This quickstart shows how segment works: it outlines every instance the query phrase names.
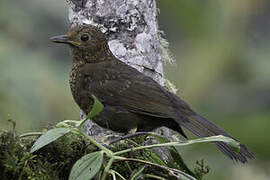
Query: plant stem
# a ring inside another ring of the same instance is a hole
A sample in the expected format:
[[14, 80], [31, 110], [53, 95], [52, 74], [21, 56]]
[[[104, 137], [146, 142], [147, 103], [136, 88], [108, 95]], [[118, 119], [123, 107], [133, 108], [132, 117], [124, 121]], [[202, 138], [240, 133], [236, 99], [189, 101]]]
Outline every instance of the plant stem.
[[72, 131], [76, 131], [74, 132], [78, 133], [88, 139], [89, 141], [100, 149], [104, 151], [105, 152], [107, 156], [112, 157], [113, 157], [113, 152], [105, 147], [104, 146], [93, 139], [91, 138], [86, 134], [79, 129], [77, 128], [73, 128]]
[[113, 156], [109, 161], [107, 165], [104, 170], [104, 172], [102, 176], [101, 180], [106, 180], [107, 175], [109, 172], [111, 166], [114, 160], [115, 160]]
[[154, 144], [153, 145], [141, 146], [127, 149], [120, 151], [114, 153], [114, 155], [118, 155], [129, 152], [143, 149], [152, 148], [160, 147], [169, 146], [173, 146], [181, 144], [178, 142], [170, 142], [170, 143]]
[[31, 133], [26, 133], [19, 136], [19, 138], [23, 138], [33, 136], [38, 136], [43, 135], [43, 132], [29, 132]]
[[112, 175], [113, 179], [114, 180], [116, 180], [116, 176], [114, 171], [110, 171], [108, 172]]
[[82, 127], [89, 118], [88, 115], [87, 117], [80, 121], [79, 122], [77, 126], [80, 130]]
[[154, 175], [150, 174], [146, 174], [145, 177], [152, 179], [161, 180], [165, 180], [165, 178]]
[[[138, 159], [130, 158], [126, 158], [119, 156], [115, 156], [116, 161], [117, 160], [124, 161], [131, 161], [147, 164], [149, 165], [158, 167], [166, 170], [170, 172], [170, 174], [178, 178], [183, 178], [183, 177], [190, 180], [195, 180], [197, 179], [183, 172], [176, 169], [171, 168], [157, 164], [150, 162]], [[181, 176], [178, 176], [179, 175]]]
[[125, 150], [119, 151], [114, 153], [114, 155], [117, 155], [133, 151], [138, 150], [150, 148], [162, 147], [171, 146], [182, 146], [189, 145], [197, 143], [214, 142], [224, 142], [228, 144], [233, 148], [237, 150], [241, 149], [240, 148], [240, 143], [237, 141], [229, 137], [224, 136], [220, 135], [215, 136], [207, 137], [196, 139], [180, 142], [172, 142], [159, 144], [155, 144], [146, 146], [143, 146], [131, 148]]
[[112, 170], [109, 171], [112, 171], [123, 180], [126, 180], [121, 174], [116, 171]]

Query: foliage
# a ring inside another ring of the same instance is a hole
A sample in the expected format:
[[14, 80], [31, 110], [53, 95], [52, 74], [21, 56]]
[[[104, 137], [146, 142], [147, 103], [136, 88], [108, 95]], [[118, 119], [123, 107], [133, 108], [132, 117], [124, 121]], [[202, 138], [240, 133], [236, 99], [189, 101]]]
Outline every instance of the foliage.
[[[0, 149], [1, 156], [0, 163], [0, 173], [7, 179], [60, 179], [81, 180], [94, 178], [99, 180], [114, 179], [152, 179], [189, 179], [187, 180], [201, 179], [209, 170], [203, 162], [197, 163], [200, 166], [193, 172], [187, 167], [175, 147], [204, 142], [213, 142], [220, 141], [228, 143], [234, 147], [239, 148], [239, 143], [229, 138], [221, 136], [217, 136], [186, 141], [180, 142], [170, 142], [165, 138], [159, 135], [152, 133], [147, 134], [159, 141], [159, 144], [145, 145], [141, 145], [145, 140], [146, 136], [141, 136], [132, 141], [131, 138], [123, 139], [113, 145], [108, 144], [102, 145], [81, 131], [81, 127], [89, 117], [91, 118], [98, 114], [103, 109], [103, 105], [94, 97], [95, 101], [93, 108], [86, 118], [80, 121], [70, 120], [63, 121], [57, 124], [56, 128], [44, 132], [37, 140], [30, 137], [42, 134], [40, 133], [29, 133], [19, 136], [14, 132], [7, 133], [5, 132], [1, 134]], [[167, 147], [171, 158], [165, 161], [155, 154], [152, 148]]]
[[38, 153], [32, 154], [29, 152], [32, 145], [36, 138], [21, 138], [14, 132], [2, 132], [0, 135], [0, 169], [1, 179], [5, 180], [9, 179], [28, 180], [26, 179], [36, 180], [67, 179], [69, 173], [72, 166], [79, 158], [85, 154], [96, 150], [96, 148], [88, 144], [86, 140], [79, 136], [73, 135], [71, 134], [67, 136], [62, 137], [60, 140], [50, 144], [39, 151]]
[[[245, 167], [234, 165], [228, 160], [219, 161], [216, 167], [216, 160], [221, 154], [212, 147], [201, 145], [199, 152], [196, 145], [189, 148], [185, 153], [185, 162], [195, 162], [202, 153], [215, 172], [208, 175], [206, 179], [258, 179], [262, 176], [269, 180], [269, 169], [263, 167], [270, 162], [269, 149], [270, 133], [268, 129], [270, 122], [269, 104], [270, 72], [269, 49], [270, 45], [269, 20], [270, 11], [269, 0], [258, 1], [244, 0], [240, 1], [230, 0], [223, 1], [177, 0], [166, 1], [158, 0], [160, 10], [159, 19], [160, 29], [166, 32], [166, 38], [170, 43], [170, 48], [173, 52], [177, 64], [165, 66], [166, 77], [179, 89], [178, 94], [189, 102], [192, 107], [203, 114], [236, 137], [249, 147], [256, 155], [256, 162], [248, 163]], [[65, 46], [56, 48], [47, 40], [51, 36], [66, 31], [68, 27], [67, 18], [66, 4], [61, 1], [43, 0], [10, 1], [4, 0], [0, 2], [0, 35], [1, 39], [0, 46], [0, 125], [1, 129], [6, 129], [10, 126], [5, 119], [11, 118], [16, 119], [17, 123], [16, 129], [18, 133], [45, 128], [47, 124], [54, 124], [57, 120], [77, 117], [79, 112], [77, 106], [72, 100], [68, 85], [68, 73], [71, 61]], [[64, 135], [61, 139], [66, 140]]]

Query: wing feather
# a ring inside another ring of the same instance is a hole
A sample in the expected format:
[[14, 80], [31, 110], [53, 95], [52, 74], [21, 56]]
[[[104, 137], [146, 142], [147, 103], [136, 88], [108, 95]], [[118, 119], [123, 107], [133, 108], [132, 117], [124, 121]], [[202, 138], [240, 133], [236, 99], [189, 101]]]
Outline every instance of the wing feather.
[[[144, 75], [135, 69], [121, 62], [117, 61], [110, 61], [112, 62], [89, 64], [84, 66], [82, 71], [84, 76], [87, 76], [85, 84], [91, 87], [91, 93], [98, 97], [105, 105], [118, 106], [123, 108], [129, 111], [158, 117], [169, 118], [177, 118], [176, 113], [169, 98], [166, 89], [162, 87], [149, 77]], [[132, 80], [129, 78], [132, 77]]]

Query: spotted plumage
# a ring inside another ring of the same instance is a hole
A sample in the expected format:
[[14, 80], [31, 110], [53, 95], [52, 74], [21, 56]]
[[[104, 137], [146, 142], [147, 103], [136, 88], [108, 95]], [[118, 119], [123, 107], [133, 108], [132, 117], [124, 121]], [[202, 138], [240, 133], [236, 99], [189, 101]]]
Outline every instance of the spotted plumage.
[[[119, 132], [151, 131], [159, 127], [164, 126], [176, 131], [186, 137], [182, 127], [183, 127], [200, 137], [205, 137], [217, 135], [231, 136], [211, 122], [194, 112], [182, 99], [171, 93], [157, 83], [155, 81], [117, 59], [110, 50], [107, 42], [103, 34], [98, 28], [88, 25], [72, 27], [66, 35], [53, 37], [52, 42], [69, 44], [73, 61], [72, 68], [70, 74], [70, 86], [74, 99], [81, 109], [87, 114], [91, 110], [93, 103], [92, 95], [94, 95], [104, 104], [104, 110], [97, 116], [93, 120], [101, 126]], [[235, 152], [229, 145], [221, 142], [216, 142], [215, 145], [224, 153], [232, 159], [237, 161], [246, 162], [248, 158], [253, 158], [252, 154], [245, 145], [241, 145], [240, 153]]]

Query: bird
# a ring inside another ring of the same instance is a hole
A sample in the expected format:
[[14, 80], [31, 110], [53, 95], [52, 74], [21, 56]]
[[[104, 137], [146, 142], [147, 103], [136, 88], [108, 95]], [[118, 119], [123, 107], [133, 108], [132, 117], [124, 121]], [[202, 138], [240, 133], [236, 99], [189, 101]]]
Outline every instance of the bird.
[[52, 42], [68, 44], [72, 58], [72, 67], [69, 76], [70, 88], [75, 101], [85, 114], [89, 114], [94, 102], [94, 95], [104, 106], [102, 112], [95, 116], [92, 120], [100, 126], [116, 132], [126, 133], [145, 132], [151, 131], [157, 128], [164, 126], [177, 132], [187, 139], [183, 127], [198, 137], [206, 137], [220, 135], [232, 138], [240, 143], [240, 152], [235, 152], [231, 146], [223, 142], [215, 142], [216, 147], [231, 159], [237, 162], [246, 163], [248, 159], [254, 158], [253, 153], [244, 145], [209, 120], [198, 114], [182, 99], [169, 91], [151, 78], [138, 71], [138, 70], [126, 64], [113, 55], [109, 47], [108, 42], [103, 32], [96, 26], [83, 24], [71, 27], [65, 35], [61, 35], [50, 38]]

